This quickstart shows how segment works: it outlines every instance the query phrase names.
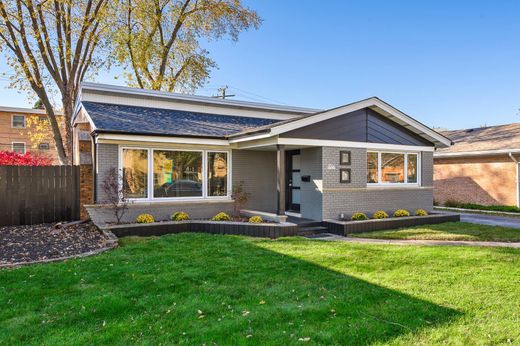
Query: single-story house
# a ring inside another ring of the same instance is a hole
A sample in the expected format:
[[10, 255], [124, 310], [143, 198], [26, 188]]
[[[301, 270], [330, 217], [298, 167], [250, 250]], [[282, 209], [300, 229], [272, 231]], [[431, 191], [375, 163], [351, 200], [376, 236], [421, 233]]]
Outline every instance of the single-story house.
[[434, 153], [434, 192], [435, 200], [442, 204], [448, 200], [486, 205], [513, 205], [520, 206], [520, 123], [514, 123], [503, 125], [447, 131], [441, 132], [453, 141], [453, 146], [440, 149]]
[[121, 181], [133, 203], [126, 217], [133, 218], [140, 213], [147, 212], [165, 220], [174, 211], [186, 211], [194, 218], [210, 217], [221, 211], [233, 211], [232, 189], [240, 185], [250, 196], [246, 209], [318, 220], [335, 219], [342, 213], [347, 217], [356, 212], [371, 213], [378, 210], [392, 211], [402, 208], [413, 211], [419, 208], [431, 210], [433, 203], [433, 153], [435, 149], [448, 147], [451, 143], [449, 139], [376, 97], [325, 110], [220, 99], [89, 83], [83, 83], [73, 120], [75, 163], [82, 159], [80, 141], [90, 136], [92, 148], [94, 203], [101, 204], [107, 199], [101, 186], [110, 168], [118, 168], [122, 175]]

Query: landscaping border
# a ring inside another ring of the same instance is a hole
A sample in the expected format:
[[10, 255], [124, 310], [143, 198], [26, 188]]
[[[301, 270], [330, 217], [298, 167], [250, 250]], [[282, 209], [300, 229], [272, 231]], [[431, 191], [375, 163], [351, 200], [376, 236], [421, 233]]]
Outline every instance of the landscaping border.
[[107, 246], [97, 249], [78, 254], [73, 255], [47, 259], [38, 261], [30, 261], [10, 263], [0, 264], [0, 269], [16, 268], [27, 265], [38, 264], [42, 264], [56, 262], [64, 261], [72, 259], [82, 258], [100, 254], [109, 250], [116, 248], [118, 245], [118, 239], [113, 233], [108, 230], [99, 230], [104, 234], [107, 239]]
[[496, 211], [492, 210], [476, 209], [472, 209], [458, 208], [452, 207], [434, 206], [435, 211], [436, 210], [443, 211], [448, 211], [464, 213], [473, 214], [480, 214], [489, 215], [502, 216], [515, 217], [520, 218], [520, 213], [516, 212], [512, 212]]
[[119, 237], [128, 236], [158, 236], [186, 232], [220, 234], [242, 235], [254, 237], [262, 237], [274, 239], [280, 237], [297, 235], [297, 225], [292, 223], [260, 223], [262, 224], [242, 222], [224, 221], [185, 220], [187, 221], [172, 221], [158, 222], [146, 224], [135, 224], [115, 225], [104, 228]]
[[358, 221], [325, 220], [324, 225], [328, 228], [330, 233], [347, 236], [348, 234], [393, 229], [429, 224], [435, 224], [447, 222], [460, 222], [460, 215], [455, 213], [451, 214], [446, 213], [438, 214], [433, 213], [425, 216], [396, 217], [381, 219], [373, 219]]

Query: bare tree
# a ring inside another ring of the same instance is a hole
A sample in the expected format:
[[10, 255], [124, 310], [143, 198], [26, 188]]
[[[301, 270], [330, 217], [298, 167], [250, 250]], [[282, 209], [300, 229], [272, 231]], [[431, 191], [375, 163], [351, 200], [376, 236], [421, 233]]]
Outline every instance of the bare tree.
[[239, 216], [240, 218], [240, 212], [248, 202], [250, 197], [250, 193], [246, 192], [243, 186], [243, 182], [242, 181], [237, 185], [233, 187], [231, 196], [233, 200], [234, 216], [238, 218]]
[[[6, 55], [8, 64], [12, 67], [14, 74], [11, 78], [11, 86], [24, 90], [32, 89], [46, 109], [60, 161], [64, 164], [69, 162], [67, 155], [70, 150], [72, 141], [71, 136], [70, 122], [74, 109], [74, 102], [78, 94], [80, 84], [88, 73], [94, 73], [109, 60], [106, 55], [100, 54], [100, 48], [107, 45], [108, 20], [112, 17], [109, 13], [113, 8], [108, 0], [0, 0], [0, 48]], [[51, 102], [53, 93], [59, 93], [63, 109], [65, 129], [60, 130], [60, 122]]]
[[109, 205], [116, 219], [116, 223], [120, 224], [123, 217], [128, 208], [130, 202], [128, 196], [128, 189], [124, 187], [124, 184], [122, 184], [122, 176], [116, 168], [112, 167], [107, 172], [102, 183], [102, 189], [107, 199], [103, 202]]

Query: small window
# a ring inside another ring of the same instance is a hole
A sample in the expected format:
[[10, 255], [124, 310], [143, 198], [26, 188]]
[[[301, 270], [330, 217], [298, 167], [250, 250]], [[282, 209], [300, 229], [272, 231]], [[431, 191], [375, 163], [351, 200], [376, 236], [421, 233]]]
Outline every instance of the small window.
[[25, 123], [25, 116], [23, 115], [12, 115], [12, 128], [25, 128], [26, 124]]
[[25, 143], [21, 142], [13, 142], [12, 145], [12, 151], [21, 154], [25, 154], [26, 152], [26, 148]]
[[48, 119], [46, 115], [42, 115], [38, 117], [40, 123], [43, 123], [48, 122]]
[[50, 149], [49, 143], [40, 143], [38, 147], [39, 150], [49, 150], [49, 147]]

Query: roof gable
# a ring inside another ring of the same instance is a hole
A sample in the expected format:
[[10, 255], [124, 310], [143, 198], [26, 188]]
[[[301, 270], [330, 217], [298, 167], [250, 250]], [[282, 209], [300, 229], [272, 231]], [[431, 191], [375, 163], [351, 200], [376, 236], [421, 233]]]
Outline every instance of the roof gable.
[[393, 107], [376, 97], [363, 100], [325, 111], [302, 117], [297, 119], [293, 119], [272, 124], [262, 127], [229, 136], [237, 141], [244, 141], [250, 136], [257, 136], [261, 132], [267, 133], [271, 136], [280, 135], [284, 133], [318, 123], [366, 108], [370, 109], [396, 124], [404, 128], [438, 147], [446, 147], [451, 145], [451, 140]]

